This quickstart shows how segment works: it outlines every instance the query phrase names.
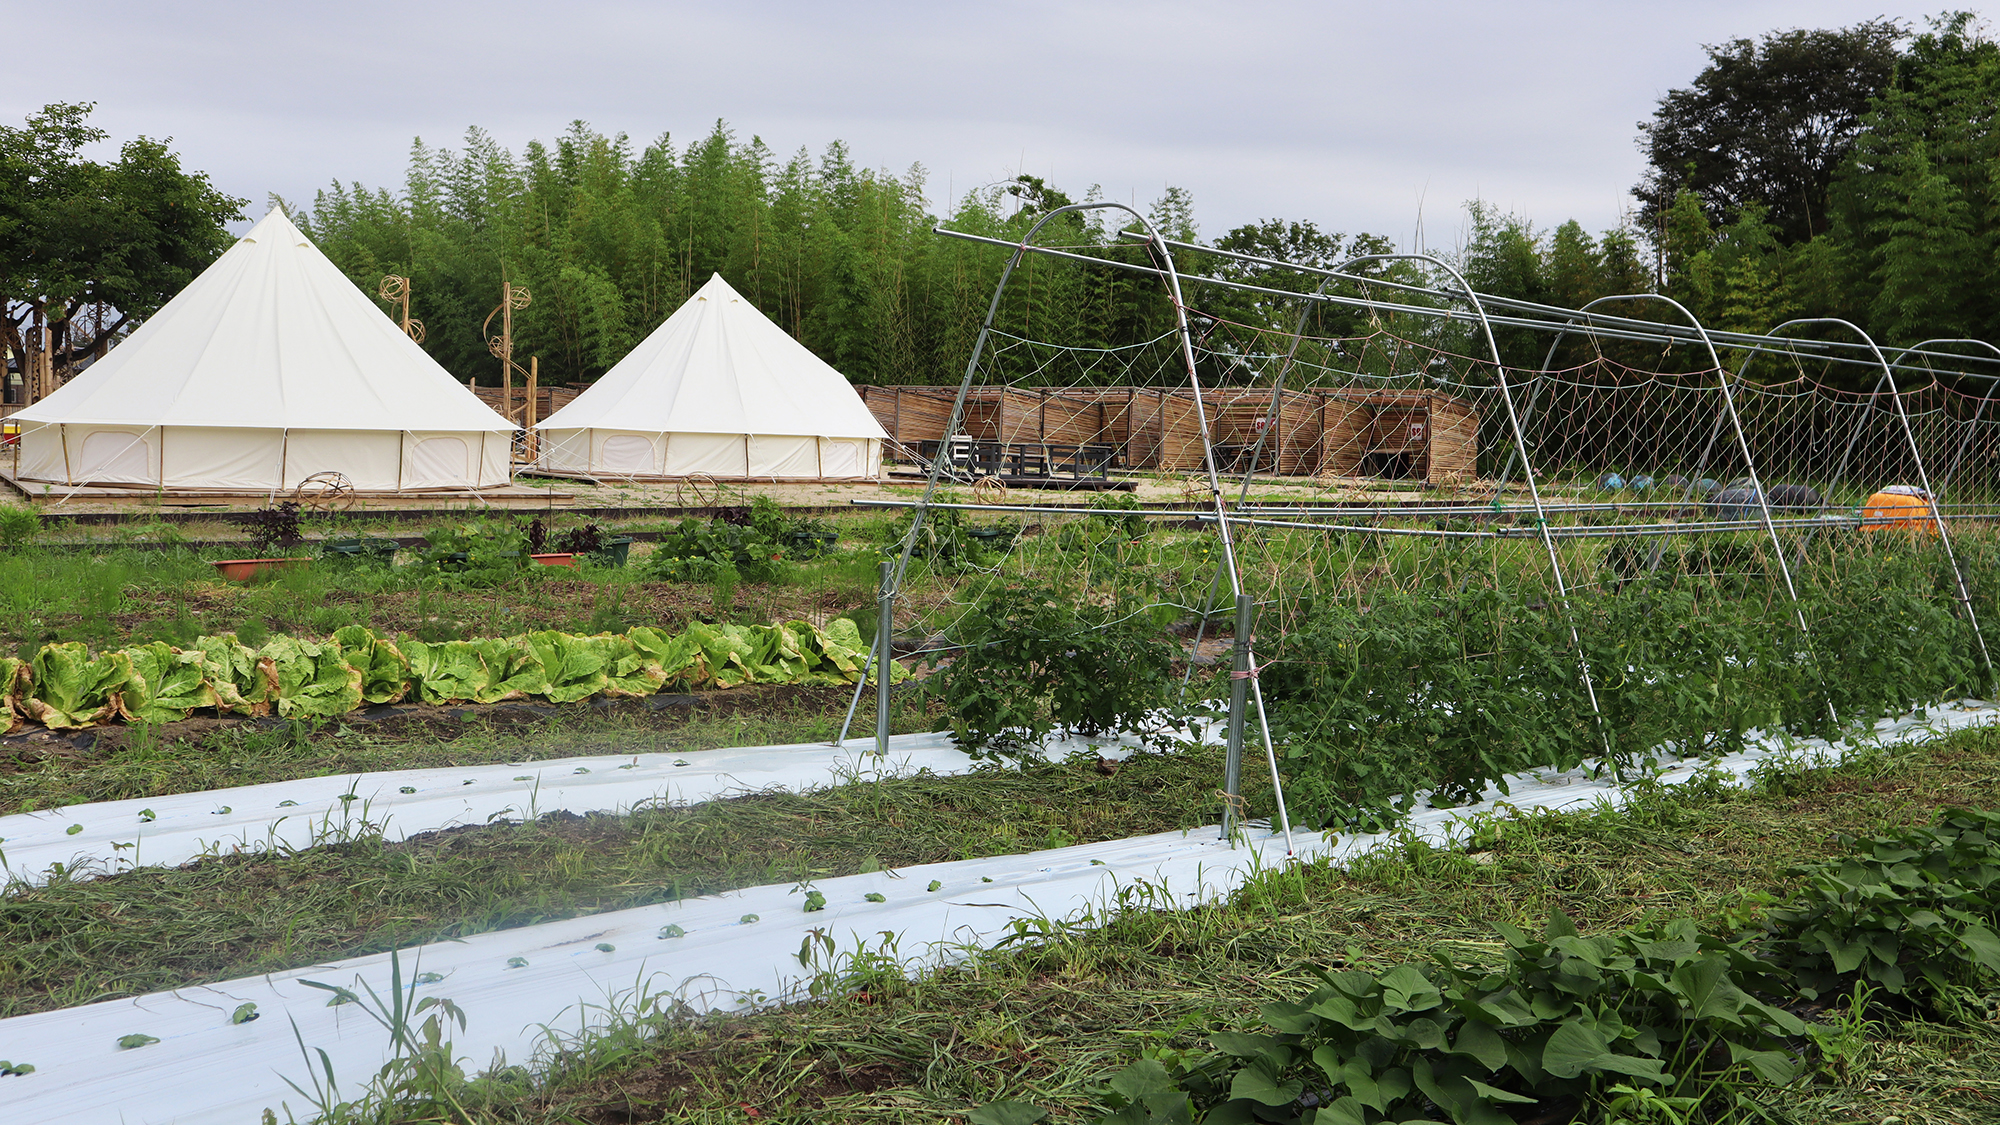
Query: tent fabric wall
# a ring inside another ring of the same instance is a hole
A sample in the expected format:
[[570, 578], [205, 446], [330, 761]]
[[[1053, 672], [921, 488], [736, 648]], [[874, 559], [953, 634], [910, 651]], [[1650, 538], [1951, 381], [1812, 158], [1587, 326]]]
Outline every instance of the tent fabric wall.
[[[508, 449], [512, 429], [413, 342], [276, 208], [124, 341], [45, 398], [12, 415], [22, 428], [17, 474], [24, 481], [68, 485], [111, 484], [194, 490], [274, 490], [291, 488], [315, 472], [338, 471], [361, 491], [391, 491], [404, 487], [480, 488], [505, 485], [511, 477]], [[405, 432], [425, 451], [409, 462]]]
[[341, 472], [356, 490], [473, 489], [508, 480], [507, 436], [464, 432], [163, 427], [29, 424], [22, 427], [19, 472], [20, 479], [65, 485], [106, 484], [176, 489], [264, 491], [295, 488], [314, 473]]
[[[848, 380], [759, 312], [717, 275], [622, 360], [540, 426], [537, 464], [547, 471], [616, 478], [706, 476], [727, 479], [872, 479], [880, 474], [883, 430]], [[838, 449], [829, 461], [823, 442], [864, 443]], [[650, 460], [640, 438], [653, 441]]]

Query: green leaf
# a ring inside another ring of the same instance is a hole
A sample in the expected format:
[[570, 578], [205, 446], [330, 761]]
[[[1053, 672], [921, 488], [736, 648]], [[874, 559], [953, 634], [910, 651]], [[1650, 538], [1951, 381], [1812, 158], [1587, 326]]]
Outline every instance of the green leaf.
[[1476, 1060], [1489, 1071], [1497, 1071], [1506, 1065], [1506, 1043], [1495, 1028], [1485, 1023], [1474, 1020], [1469, 1020], [1461, 1025], [1452, 1048], [1453, 1053], [1468, 1056]]
[[347, 663], [337, 644], [306, 641], [288, 637], [277, 637], [268, 642], [260, 652], [260, 658], [270, 661], [277, 674], [276, 708], [279, 715], [285, 717], [332, 717], [344, 714], [360, 705], [362, 678], [360, 671]]
[[1748, 1065], [1762, 1080], [1773, 1085], [1781, 1086], [1790, 1082], [1803, 1071], [1803, 1063], [1782, 1051], [1763, 1051], [1751, 1049], [1732, 1041], [1729, 1045], [1732, 1061]]
[[1303, 1081], [1296, 1079], [1279, 1083], [1262, 1063], [1253, 1062], [1237, 1071], [1230, 1085], [1230, 1097], [1269, 1106], [1285, 1106], [1297, 1101], [1303, 1092]]
[[131, 675], [116, 693], [116, 706], [119, 715], [128, 721], [160, 723], [184, 720], [194, 709], [219, 706], [219, 696], [209, 682], [206, 662], [198, 651], [182, 652], [160, 641], [122, 651], [131, 665]]
[[1414, 966], [1401, 965], [1382, 976], [1380, 981], [1383, 992], [1385, 1010], [1393, 1009], [1407, 1012], [1425, 1011], [1438, 1006], [1444, 1001], [1440, 990]]
[[252, 1002], [247, 1002], [238, 1006], [231, 1015], [230, 1022], [234, 1025], [244, 1024], [260, 1018], [256, 1004]]
[[807, 893], [804, 905], [804, 912], [816, 912], [825, 910], [826, 898], [824, 894], [816, 889]]
[[2000, 935], [1982, 925], [1971, 925], [1959, 933], [1958, 940], [1971, 953], [1974, 960], [1989, 972], [2000, 973]]
[[1546, 926], [1544, 940], [1551, 943], [1557, 938], [1579, 936], [1573, 921], [1559, 909], [1552, 911]]
[[122, 1036], [117, 1040], [117, 1046], [121, 1049], [135, 1049], [160, 1042], [159, 1038], [141, 1033], [135, 1033]]
[[1541, 1064], [1550, 1075], [1559, 1078], [1575, 1078], [1595, 1067], [1610, 1054], [1609, 1044], [1597, 1030], [1580, 1019], [1572, 1019], [1558, 1026], [1543, 1049]]

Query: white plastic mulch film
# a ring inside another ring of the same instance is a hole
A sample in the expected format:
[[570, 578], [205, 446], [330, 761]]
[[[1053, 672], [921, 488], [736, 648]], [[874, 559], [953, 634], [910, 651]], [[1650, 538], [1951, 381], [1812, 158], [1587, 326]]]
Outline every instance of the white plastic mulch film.
[[[468, 1028], [454, 1035], [454, 1051], [472, 1068], [531, 1061], [551, 1031], [573, 1037], [654, 1001], [681, 1001], [698, 1010], [730, 1010], [794, 996], [809, 972], [797, 956], [817, 931], [836, 938], [836, 956], [866, 947], [917, 972], [948, 962], [1017, 932], [1016, 921], [1042, 926], [1100, 921], [1120, 909], [1183, 909], [1227, 895], [1252, 873], [1284, 864], [1284, 845], [1260, 822], [1233, 848], [1213, 828], [822, 880], [825, 910], [805, 914], [801, 887], [786, 883], [484, 934], [400, 951], [401, 972], [416, 997], [448, 997], [467, 1012]], [[174, 1125], [255, 1121], [264, 1108], [305, 1109], [286, 1079], [308, 1088], [322, 1049], [350, 1097], [390, 1055], [387, 1034], [354, 1004], [334, 1004], [305, 980], [386, 996], [392, 979], [389, 955], [370, 957], [0, 1021], [0, 1057], [35, 1065], [32, 1075], [0, 1078], [0, 1120], [113, 1125]], [[1579, 771], [1526, 773], [1464, 808], [1416, 808], [1405, 827], [1418, 838], [1450, 847], [1473, 818], [1539, 809], [1568, 810], [1623, 803], [1626, 794], [1615, 782]], [[1776, 758], [1831, 764], [1844, 747], [1766, 737], [1746, 752], [1706, 761], [1668, 761], [1656, 780], [1677, 785], [1705, 769], [1737, 783]], [[1969, 700], [1882, 723], [1855, 744], [1923, 740], [1944, 732], [2000, 722], [2000, 706]], [[805, 783], [825, 774], [829, 760], [801, 769], [800, 747], [710, 751], [718, 760], [685, 766], [716, 776], [755, 774], [755, 760]], [[1344, 861], [1392, 841], [1385, 835], [1296, 834], [1298, 855]], [[412, 783], [437, 784], [436, 770], [369, 776], [378, 790]], [[577, 790], [570, 811], [588, 811], [610, 791]], [[123, 1050], [117, 1040], [137, 1033], [159, 1042]], [[261, 1018], [237, 1025], [230, 1016], [248, 1002]], [[922, 747], [906, 747], [906, 768], [922, 761]], [[219, 793], [188, 797], [194, 805], [213, 804]], [[314, 1051], [310, 1067], [298, 1041]]]

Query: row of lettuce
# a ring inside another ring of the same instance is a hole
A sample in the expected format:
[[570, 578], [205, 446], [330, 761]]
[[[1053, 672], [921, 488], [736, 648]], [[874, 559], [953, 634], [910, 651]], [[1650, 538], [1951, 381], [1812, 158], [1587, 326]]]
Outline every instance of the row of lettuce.
[[183, 720], [201, 708], [232, 715], [328, 719], [368, 705], [395, 703], [493, 703], [530, 698], [565, 704], [597, 696], [640, 697], [671, 689], [696, 690], [758, 683], [851, 685], [864, 675], [867, 648], [852, 620], [835, 619], [823, 627], [799, 620], [771, 626], [693, 623], [676, 633], [647, 627], [594, 635], [541, 631], [500, 638], [430, 642], [384, 636], [362, 626], [343, 627], [324, 640], [278, 637], [254, 649], [231, 634], [204, 636], [184, 648], [160, 642], [93, 654], [80, 642], [46, 644], [29, 659], [0, 658], [0, 677], [10, 729], [31, 722], [58, 730], [118, 722], [162, 723]]

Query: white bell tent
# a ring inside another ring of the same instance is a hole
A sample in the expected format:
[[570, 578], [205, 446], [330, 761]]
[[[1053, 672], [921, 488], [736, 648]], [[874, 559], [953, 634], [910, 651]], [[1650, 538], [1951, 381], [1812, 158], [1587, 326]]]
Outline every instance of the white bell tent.
[[847, 379], [770, 320], [716, 275], [622, 360], [538, 427], [541, 470], [594, 477], [641, 478], [704, 475], [721, 479], [873, 479], [879, 475], [885, 433]]
[[302, 234], [280, 209], [274, 209], [204, 272], [110, 352], [47, 397], [12, 416], [20, 425], [18, 479], [71, 485], [137, 485], [169, 490], [276, 491], [323, 472], [341, 472], [357, 491], [476, 489], [508, 485], [513, 428], [437, 364]]

